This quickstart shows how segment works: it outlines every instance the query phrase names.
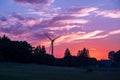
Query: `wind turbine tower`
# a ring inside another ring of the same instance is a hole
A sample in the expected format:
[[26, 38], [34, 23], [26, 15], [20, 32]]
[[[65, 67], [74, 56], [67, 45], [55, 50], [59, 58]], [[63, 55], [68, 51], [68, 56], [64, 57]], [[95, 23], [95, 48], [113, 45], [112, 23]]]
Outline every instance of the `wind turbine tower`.
[[51, 50], [51, 55], [54, 56], [54, 42], [58, 37], [59, 39], [59, 36], [54, 38], [53, 40], [49, 35], [45, 34], [46, 38], [47, 36], [51, 42], [50, 46]]

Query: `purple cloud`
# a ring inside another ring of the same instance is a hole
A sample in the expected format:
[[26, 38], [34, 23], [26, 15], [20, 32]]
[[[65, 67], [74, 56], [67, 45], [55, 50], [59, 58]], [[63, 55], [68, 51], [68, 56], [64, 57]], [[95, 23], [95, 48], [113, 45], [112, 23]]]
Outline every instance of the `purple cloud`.
[[6, 21], [8, 20], [4, 17], [2, 17], [1, 16], [0, 21]]
[[[69, 15], [64, 15], [64, 13], [60, 13], [52, 18], [51, 19], [39, 18], [23, 17], [23, 16], [16, 13], [13, 13], [13, 14], [7, 17], [5, 17], [1, 18], [1, 22], [0, 26], [1, 26], [3, 27], [0, 27], [0, 32], [7, 34], [10, 34], [10, 36], [14, 36], [16, 39], [21, 40], [19, 39], [24, 40], [26, 40], [31, 43], [36, 45], [38, 43], [43, 40], [46, 40], [47, 39], [44, 34], [44, 33], [48, 33], [49, 35], [53, 37], [60, 33], [61, 32], [65, 30], [69, 30], [75, 28], [79, 28], [81, 24], [85, 24], [88, 23], [88, 20], [82, 19], [77, 19], [76, 17]], [[3, 23], [3, 22], [7, 22], [6, 23], [4, 26]], [[21, 36], [22, 37], [17, 37], [17, 36]], [[53, 34], [50, 34], [51, 33]]]
[[[25, 29], [22, 28], [22, 24], [20, 23], [15, 24], [17, 25], [7, 25], [3, 27], [0, 28], [0, 32], [11, 34], [15, 35], [17, 35], [15, 36], [20, 35], [25, 33]], [[1, 26], [1, 25], [0, 24], [0, 26]]]
[[[75, 9], [74, 13], [72, 13], [72, 12], [68, 10], [69, 11], [65, 10], [68, 12], [57, 13], [59, 14], [51, 18], [41, 18], [43, 17], [38, 18], [28, 17], [24, 17], [21, 15], [14, 13], [10, 16], [1, 18], [1, 22], [2, 21], [0, 25], [1, 26], [0, 28], [0, 32], [8, 34], [10, 34], [11, 37], [12, 35], [14, 39], [15, 36], [15, 39], [22, 40], [26, 40], [34, 45], [36, 45], [40, 42], [42, 42], [42, 41], [47, 39], [44, 34], [44, 33], [48, 33], [51, 37], [54, 37], [59, 34], [60, 35], [65, 34], [61, 32], [63, 32], [67, 30], [68, 31], [76, 28], [77, 29], [81, 28], [81, 24], [86, 24], [90, 21], [88, 20], [83, 18], [79, 18], [75, 16], [71, 16], [76, 13], [77, 14], [81, 12], [82, 13], [89, 13], [97, 9], [95, 8], [88, 8], [80, 10], [80, 7], [79, 9]], [[3, 25], [3, 22], [7, 22], [7, 24]], [[21, 0], [23, 2], [24, 1], [28, 1], [26, 0]], [[16, 0], [16, 1], [20, 1], [20, 0]], [[21, 37], [16, 37], [19, 36]], [[37, 0], [33, 0], [35, 1]], [[53, 34], [50, 34], [51, 33]]]
[[44, 5], [45, 6], [50, 5], [55, 1], [53, 0], [13, 0], [18, 3], [24, 4], [37, 5]]
[[16, 18], [20, 20], [24, 20], [24, 17], [16, 13], [14, 13], [10, 16]]

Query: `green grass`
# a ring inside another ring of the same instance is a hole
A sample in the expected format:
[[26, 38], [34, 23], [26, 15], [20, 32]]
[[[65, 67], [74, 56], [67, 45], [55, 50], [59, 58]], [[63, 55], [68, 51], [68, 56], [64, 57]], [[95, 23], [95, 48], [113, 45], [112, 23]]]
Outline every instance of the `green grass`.
[[9, 63], [0, 63], [0, 80], [120, 80], [120, 69], [99, 69], [95, 70], [92, 72], [86, 72], [86, 69], [78, 68], [77, 69], [75, 68], [56, 67], [48, 66], [41, 65], [29, 64], [25, 64]]

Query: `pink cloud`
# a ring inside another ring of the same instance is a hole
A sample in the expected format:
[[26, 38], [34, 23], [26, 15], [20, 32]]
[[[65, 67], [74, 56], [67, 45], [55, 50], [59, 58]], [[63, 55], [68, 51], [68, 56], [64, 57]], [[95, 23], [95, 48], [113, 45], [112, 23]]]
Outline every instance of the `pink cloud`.
[[71, 16], [78, 17], [84, 17], [90, 15], [89, 13], [81, 13], [83, 14], [77, 13], [73, 13], [75, 14], [71, 14]]
[[104, 11], [96, 11], [97, 15], [98, 17], [98, 15], [111, 18], [120, 18], [120, 10], [108, 10]]
[[92, 12], [98, 9], [99, 8], [93, 7], [86, 8], [88, 7], [84, 8], [72, 8], [67, 10], [68, 12], [75, 13], [73, 12], [82, 13], [87, 13]]
[[[64, 12], [60, 13], [58, 13], [61, 8], [54, 8], [56, 9], [53, 8], [52, 10], [50, 9], [52, 12], [53, 13], [48, 13], [49, 11], [47, 7], [47, 13], [46, 10], [41, 11], [41, 10], [38, 9], [36, 10], [29, 11], [28, 14], [36, 14], [43, 17], [47, 17], [48, 18], [44, 18], [42, 22], [39, 24], [37, 25], [47, 27], [49, 27], [45, 29], [53, 30], [57, 30], [59, 26], [60, 28], [61, 26], [61, 29], [59, 29], [60, 30], [66, 30], [64, 29], [69, 30], [66, 26], [68, 25], [78, 25], [85, 24], [89, 22], [89, 20], [84, 19], [80, 19], [79, 20], [78, 15], [79, 17], [82, 16], [80, 17], [87, 16], [91, 13], [89, 12], [92, 12], [98, 9], [99, 8], [90, 7], [92, 8], [72, 8], [67, 10], [66, 9], [64, 14]], [[65, 27], [65, 28], [62, 28], [63, 27], [65, 26]], [[72, 12], [73, 11], [75, 12]]]
[[37, 7], [34, 9], [29, 9], [27, 13], [26, 14], [32, 15], [36, 15], [42, 18], [47, 19], [52, 19], [52, 18], [57, 16], [61, 13], [58, 12], [62, 9], [59, 7], [53, 7], [49, 6], [51, 7], [47, 7], [37, 8]]
[[51, 13], [43, 11], [30, 11], [26, 14], [30, 14], [37, 15], [42, 17], [46, 17], [51, 18], [57, 16], [59, 14], [52, 12], [54, 13]]
[[[79, 26], [82, 24], [87, 24], [89, 21], [85, 19], [78, 19], [71, 16], [64, 16], [58, 15], [50, 19], [46, 19], [46, 21], [44, 18], [40, 24], [38, 24], [39, 28], [41, 26], [48, 27], [44, 29], [48, 29], [51, 30], [49, 29], [53, 30], [53, 27], [60, 27], [63, 29], [64, 30], [66, 27], [67, 30], [66, 25], [68, 28], [68, 24], [70, 26], [74, 25]], [[54, 28], [54, 30], [57, 29], [59, 28]], [[65, 28], [63, 28], [61, 27], [64, 27], [65, 25]], [[51, 29], [51, 27], [52, 27], [52, 28]]]
[[2, 21], [4, 20], [0, 21], [0, 27], [1, 25], [0, 30], [0, 31], [6, 33], [17, 35], [18, 35], [21, 34], [19, 35], [26, 33], [24, 32], [28, 33], [26, 32], [30, 31], [30, 27], [35, 25], [36, 24], [40, 22], [38, 19], [32, 18], [25, 18], [24, 16], [24, 18], [20, 15], [12, 15], [14, 14], [11, 15], [7, 17], [6, 16], [6, 21]]
[[20, 23], [24, 26], [29, 27], [34, 27], [35, 25], [39, 25], [42, 21], [42, 19], [30, 18], [26, 18], [26, 19], [21, 21]]
[[86, 12], [87, 13], [92, 12], [97, 10], [99, 8], [94, 7], [91, 7], [87, 8], [82, 9], [81, 13], [82, 12], [85, 13]]
[[58, 43], [68, 43], [81, 40], [86, 39], [92, 39], [92, 37], [96, 36], [104, 31], [97, 30], [96, 31], [85, 33], [87, 32], [76, 32], [70, 33], [63, 35], [55, 41]]
[[116, 30], [109, 32], [110, 35], [120, 34], [120, 29]]
[[91, 8], [72, 8], [67, 10], [67, 11], [65, 12], [70, 13], [71, 16], [78, 17], [82, 17], [89, 16], [91, 12], [93, 12], [97, 10], [99, 8], [93, 7], [89, 7]]
[[102, 35], [98, 35], [90, 38], [93, 39], [99, 39], [108, 37], [114, 35], [120, 34], [120, 29], [118, 30], [111, 31], [107, 33]]
[[108, 37], [114, 35], [120, 34], [120, 30], [115, 30], [102, 35], [99, 33], [103, 33], [105, 31], [97, 30], [96, 31], [88, 32], [89, 33], [83, 32], [78, 32], [70, 33], [63, 35], [59, 38], [56, 40], [57, 45], [58, 44], [67, 43], [71, 43], [77, 41], [88, 39], [99, 39]]
[[[7, 17], [6, 16], [6, 21], [1, 20], [1, 25], [0, 23], [1, 26], [5, 26], [5, 28], [9, 27], [9, 28], [13, 28], [19, 26], [22, 28], [24, 27], [25, 29], [25, 25], [27, 27], [32, 27], [37, 24], [41, 23], [42, 19], [40, 17], [40, 19], [28, 17], [24, 17], [20, 15], [16, 14], [16, 15], [13, 14], [11, 15]], [[11, 26], [12, 26], [13, 27], [11, 27]]]
[[56, 21], [56, 23], [67, 24], [84, 24], [88, 23], [88, 20], [82, 19], [67, 19], [65, 20], [60, 20]]
[[9, 37], [10, 39], [15, 40], [22, 41], [20, 40], [24, 41], [28, 41], [29, 43], [30, 34], [29, 33], [19, 34], [21, 35], [16, 35], [4, 32], [0, 32], [1, 37], [2, 36], [5, 35]]
[[66, 25], [66, 26], [54, 27], [50, 27], [44, 28], [48, 30], [54, 30], [52, 31], [56, 30], [55, 31], [59, 30], [60, 31], [65, 30], [69, 30], [73, 28], [80, 28], [82, 26], [70, 25]]
[[91, 39], [98, 39], [105, 38], [109, 36], [108, 34], [103, 34], [105, 35], [100, 35], [92, 37]]

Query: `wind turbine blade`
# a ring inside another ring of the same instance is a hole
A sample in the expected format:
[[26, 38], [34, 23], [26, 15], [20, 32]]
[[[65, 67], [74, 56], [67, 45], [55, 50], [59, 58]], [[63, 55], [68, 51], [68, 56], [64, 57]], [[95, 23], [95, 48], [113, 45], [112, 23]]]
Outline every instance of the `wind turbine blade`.
[[61, 36], [59, 36], [53, 39], [54, 40], [55, 40]]
[[51, 40], [52, 40], [46, 33], [45, 36], [49, 38]]

